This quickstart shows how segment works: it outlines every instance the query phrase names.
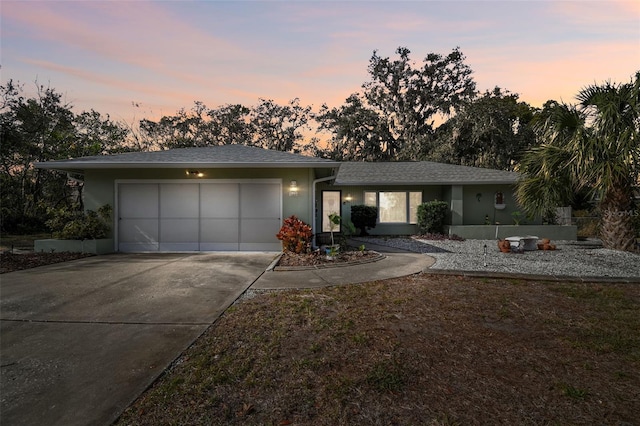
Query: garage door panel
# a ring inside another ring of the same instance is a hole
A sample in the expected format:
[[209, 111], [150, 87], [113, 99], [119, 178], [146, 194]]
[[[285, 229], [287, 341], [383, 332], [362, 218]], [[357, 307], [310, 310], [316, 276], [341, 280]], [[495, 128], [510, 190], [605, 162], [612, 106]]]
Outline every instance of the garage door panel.
[[164, 218], [160, 219], [160, 240], [159, 251], [199, 251], [198, 239], [199, 233], [199, 220], [197, 217], [192, 219], [179, 218], [175, 219], [168, 219]]
[[244, 219], [241, 224], [240, 243], [252, 242], [273, 242], [274, 240], [278, 241], [276, 237], [280, 227], [280, 221], [277, 219]]
[[202, 219], [200, 232], [201, 242], [217, 242], [230, 243], [232, 242], [237, 244], [238, 240], [239, 224], [239, 219], [228, 218], [230, 219]]
[[122, 219], [119, 224], [121, 237], [120, 238], [120, 242], [147, 242], [152, 241], [157, 242], [159, 237], [158, 232], [158, 219]]
[[158, 188], [158, 184], [128, 184], [120, 186], [119, 199], [119, 216], [123, 218], [154, 218], [158, 217], [159, 199]]
[[198, 184], [188, 183], [190, 184], [160, 184], [160, 214], [162, 218], [198, 218], [199, 214], [199, 188]]
[[197, 219], [160, 219], [160, 242], [189, 242], [198, 241], [199, 227], [199, 220]]
[[237, 218], [239, 214], [239, 185], [234, 183], [223, 183], [219, 184], [201, 184], [200, 193], [200, 213], [202, 218]]
[[241, 184], [241, 218], [276, 218], [280, 219], [280, 185], [276, 184]]
[[158, 243], [159, 239], [158, 232], [158, 219], [122, 219], [119, 223], [119, 249], [126, 252], [135, 251], [157, 251], [159, 246]]

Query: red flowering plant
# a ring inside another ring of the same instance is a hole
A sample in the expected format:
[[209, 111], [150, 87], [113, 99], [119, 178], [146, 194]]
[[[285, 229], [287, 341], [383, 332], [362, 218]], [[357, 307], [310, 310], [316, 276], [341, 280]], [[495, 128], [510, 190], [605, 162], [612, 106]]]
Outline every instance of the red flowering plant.
[[284, 251], [289, 251], [295, 253], [306, 253], [310, 251], [312, 232], [311, 227], [299, 219], [294, 214], [284, 220], [284, 223], [276, 237], [282, 241]]

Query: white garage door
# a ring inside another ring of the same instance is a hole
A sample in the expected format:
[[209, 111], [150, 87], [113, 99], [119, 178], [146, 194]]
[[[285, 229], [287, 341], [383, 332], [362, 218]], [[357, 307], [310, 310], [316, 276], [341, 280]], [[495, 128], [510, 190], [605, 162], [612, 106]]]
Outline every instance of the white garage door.
[[129, 252], [152, 251], [208, 251], [225, 250], [232, 251], [281, 250], [281, 243], [275, 236], [281, 227], [281, 183], [272, 181], [239, 181], [191, 183], [174, 182], [138, 183], [118, 183], [118, 245], [120, 251]]

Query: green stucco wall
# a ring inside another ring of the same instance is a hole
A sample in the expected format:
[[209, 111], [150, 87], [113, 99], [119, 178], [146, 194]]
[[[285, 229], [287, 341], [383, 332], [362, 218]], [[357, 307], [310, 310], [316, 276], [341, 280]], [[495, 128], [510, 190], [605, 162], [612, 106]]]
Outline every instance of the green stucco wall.
[[[84, 178], [84, 196], [85, 208], [94, 211], [105, 204], [116, 205], [115, 194], [116, 181], [129, 180], [148, 180], [152, 181], [171, 180], [183, 180], [187, 182], [209, 181], [220, 179], [244, 180], [249, 179], [278, 179], [282, 180], [283, 219], [294, 214], [307, 223], [311, 223], [312, 215], [312, 200], [311, 183], [317, 176], [316, 170], [305, 168], [273, 168], [253, 169], [243, 168], [237, 169], [222, 168], [218, 169], [197, 169], [205, 174], [203, 178], [187, 177], [185, 169], [120, 169], [86, 170]], [[298, 189], [297, 196], [289, 196], [290, 182], [296, 180]], [[318, 170], [319, 174], [328, 174], [328, 171]]]
[[[350, 219], [350, 205], [363, 204], [364, 191], [423, 191], [423, 202], [437, 200], [446, 201], [451, 209], [451, 215], [447, 223], [455, 226], [466, 225], [484, 225], [486, 216], [491, 224], [500, 223], [504, 225], [513, 224], [512, 212], [521, 211], [513, 195], [514, 187], [510, 185], [464, 185], [422, 186], [400, 186], [396, 187], [380, 186], [339, 186], [328, 183], [320, 183], [317, 189], [316, 205], [318, 206], [316, 220], [319, 225], [321, 218], [321, 194], [323, 190], [340, 190], [343, 199], [341, 215], [345, 221]], [[369, 232], [373, 235], [403, 235], [418, 233], [417, 226], [409, 224], [379, 224]], [[505, 208], [501, 210], [495, 208], [495, 194], [499, 191], [503, 193]], [[541, 219], [532, 220], [525, 218], [523, 213], [521, 219], [521, 224], [541, 224]], [[352, 197], [351, 203], [345, 200], [348, 194]]]
[[[520, 219], [520, 224], [541, 224], [541, 219], [527, 219], [522, 209], [515, 200], [514, 191], [515, 187], [508, 185], [477, 185], [471, 186], [469, 185], [464, 188], [463, 195], [463, 203], [464, 225], [484, 225], [487, 217], [490, 224], [495, 224], [510, 225], [514, 224], [513, 212], [521, 212]], [[501, 210], [495, 208], [495, 194], [499, 191], [503, 193], [505, 208]]]

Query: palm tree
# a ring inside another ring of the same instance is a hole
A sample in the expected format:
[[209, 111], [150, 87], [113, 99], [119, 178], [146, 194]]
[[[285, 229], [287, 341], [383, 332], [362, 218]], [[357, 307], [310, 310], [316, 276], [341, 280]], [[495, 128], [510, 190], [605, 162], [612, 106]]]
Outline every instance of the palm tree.
[[640, 183], [640, 70], [629, 83], [592, 85], [581, 90], [577, 96], [578, 105], [570, 105], [548, 102], [537, 118], [535, 129], [543, 143], [525, 153], [520, 167], [523, 177], [517, 186], [516, 195], [519, 202], [528, 213], [546, 215], [556, 206], [566, 205], [578, 191], [589, 189], [598, 201], [601, 217], [601, 237], [604, 247], [622, 250], [631, 250], [634, 245], [633, 215], [639, 213], [633, 211], [633, 189]]

